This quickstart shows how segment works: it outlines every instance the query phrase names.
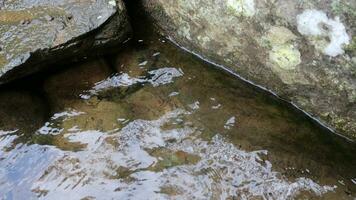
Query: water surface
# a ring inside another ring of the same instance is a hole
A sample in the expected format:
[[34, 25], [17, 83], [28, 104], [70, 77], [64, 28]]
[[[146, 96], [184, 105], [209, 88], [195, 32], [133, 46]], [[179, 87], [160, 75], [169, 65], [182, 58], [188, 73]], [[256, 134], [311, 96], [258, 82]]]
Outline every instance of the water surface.
[[206, 63], [180, 50], [164, 39], [154, 34], [136, 35], [121, 51], [105, 57], [85, 61], [51, 75], [47, 74], [30, 81], [28, 85], [1, 90], [0, 95], [0, 199], [194, 199], [354, 199], [356, 195], [356, 145], [327, 131], [293, 108], [271, 96]]

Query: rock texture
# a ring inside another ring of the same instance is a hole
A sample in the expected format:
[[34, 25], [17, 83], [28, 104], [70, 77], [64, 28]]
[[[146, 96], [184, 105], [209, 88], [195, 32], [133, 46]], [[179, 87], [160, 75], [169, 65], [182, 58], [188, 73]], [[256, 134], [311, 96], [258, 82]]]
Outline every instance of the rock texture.
[[22, 77], [37, 71], [48, 65], [73, 58], [101, 52], [105, 48], [121, 43], [128, 39], [130, 31], [125, 8], [121, 0], [83, 0], [79, 1], [71, 0], [0, 0], [0, 83], [4, 83], [16, 78]]
[[275, 92], [280, 96], [290, 101], [327, 124], [338, 132], [350, 138], [356, 139], [356, 9], [356, 1], [348, 0], [303, 0], [299, 1], [291, 0], [269, 0], [263, 1], [249, 0], [141, 0], [143, 7], [154, 20], [163, 33], [179, 44], [196, 53], [210, 60], [223, 65], [244, 77]]

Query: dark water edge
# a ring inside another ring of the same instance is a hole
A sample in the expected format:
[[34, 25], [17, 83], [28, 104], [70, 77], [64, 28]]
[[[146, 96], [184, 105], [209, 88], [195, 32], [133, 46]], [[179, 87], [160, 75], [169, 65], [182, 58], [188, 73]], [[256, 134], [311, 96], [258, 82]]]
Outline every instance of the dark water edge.
[[[228, 194], [225, 190], [239, 191], [226, 197], [240, 199], [261, 195], [260, 188], [265, 198], [281, 197], [295, 183], [297, 193], [286, 197], [300, 199], [355, 199], [356, 185], [353, 181], [356, 177], [356, 144], [334, 134], [295, 108], [272, 95], [240, 80], [228, 73], [185, 52], [154, 32], [148, 21], [129, 7], [134, 25], [135, 36], [126, 46], [103, 57], [91, 58], [64, 67], [60, 65], [51, 71], [41, 73], [6, 86], [0, 89], [0, 130], [5, 131], [0, 137], [0, 199], [17, 199], [31, 193], [36, 198], [49, 199], [63, 197], [64, 192], [76, 193], [78, 198], [103, 196], [99, 181], [105, 182], [106, 193], [129, 199], [140, 193], [144, 196], [153, 194], [139, 187], [140, 183], [150, 189], [145, 181], [140, 181], [139, 176], [145, 177], [148, 173], [161, 173], [158, 178], [151, 174], [146, 179], [164, 180], [159, 192], [154, 192], [162, 199], [170, 197], [203, 197], [182, 186], [164, 182], [168, 179], [179, 175], [192, 182], [191, 190], [201, 189], [198, 183], [203, 182], [211, 192], [209, 197], [213, 200]], [[176, 132], [188, 134], [185, 138], [168, 138], [163, 145], [140, 144], [139, 152], [143, 152], [140, 158], [134, 158], [131, 151], [122, 147], [126, 143], [130, 144], [138, 141], [150, 139], [156, 142], [157, 135], [172, 134]], [[323, 190], [299, 178], [306, 178], [321, 186], [337, 186], [334, 192], [311, 192], [305, 190]], [[128, 74], [131, 79], [126, 85], [112, 85], [112, 81], [124, 73]], [[132, 165], [120, 154], [117, 159], [109, 157], [125, 150], [136, 163]], [[154, 164], [146, 166], [141, 158], [157, 158]], [[171, 75], [164, 84], [154, 81], [167, 74]], [[156, 74], [149, 74], [160, 69], [169, 70], [152, 79]], [[134, 127], [149, 127], [137, 133]], [[22, 180], [29, 180], [25, 185], [15, 186]], [[246, 179], [239, 184], [247, 187], [234, 186], [235, 182]], [[236, 154], [236, 160], [225, 163], [224, 159], [234, 158]], [[190, 113], [177, 113], [177, 109]], [[102, 87], [98, 83], [109, 83]], [[40, 131], [44, 127], [50, 131]], [[133, 84], [134, 77], [139, 80]], [[239, 179], [234, 179], [240, 175], [244, 175]], [[173, 116], [166, 117], [167, 113]]]

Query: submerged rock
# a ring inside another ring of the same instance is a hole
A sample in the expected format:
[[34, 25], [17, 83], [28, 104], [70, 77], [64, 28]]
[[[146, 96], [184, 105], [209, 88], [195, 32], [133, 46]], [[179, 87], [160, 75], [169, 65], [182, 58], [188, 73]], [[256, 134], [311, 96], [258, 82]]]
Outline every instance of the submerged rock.
[[20, 132], [23, 134], [29, 135], [36, 131], [39, 127], [40, 128], [45, 121], [47, 117], [48, 108], [46, 100], [38, 94], [34, 92], [30, 92], [25, 90], [19, 90], [15, 91], [9, 90], [0, 90], [0, 132]]
[[355, 46], [356, 20], [356, 2], [348, 0], [342, 1], [336, 0], [319, 2], [319, 1], [270, 0], [266, 1], [248, 0], [226, 0], [217, 2], [213, 0], [184, 0], [176, 1], [154, 0], [142, 0], [143, 7], [165, 35], [180, 45], [214, 62], [225, 66], [243, 77], [269, 89], [316, 117], [349, 138], [356, 139], [356, 50]]
[[0, 84], [32, 73], [38, 71], [46, 66], [78, 57], [82, 57], [90, 54], [99, 53], [104, 49], [121, 43], [128, 39], [130, 31], [125, 8], [121, 0], [117, 1], [113, 0], [77, 1], [66, 0], [62, 1], [38, 0], [34, 1], [24, 0], [18, 1], [0, 1]]

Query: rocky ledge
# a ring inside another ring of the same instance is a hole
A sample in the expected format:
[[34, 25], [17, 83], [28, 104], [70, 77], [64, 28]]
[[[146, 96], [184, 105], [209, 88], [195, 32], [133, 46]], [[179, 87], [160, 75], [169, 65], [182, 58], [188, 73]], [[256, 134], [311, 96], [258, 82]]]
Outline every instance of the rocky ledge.
[[64, 62], [77, 57], [81, 57], [95, 53], [99, 53], [103, 50], [123, 42], [128, 39], [131, 30], [128, 20], [123, 2], [115, 0], [83, 0], [79, 1], [69, 0], [0, 0], [0, 84], [28, 75], [58, 62]]
[[181, 0], [177, 1], [157, 0], [140, 0], [143, 6], [161, 30], [165, 34], [180, 45], [214, 62], [225, 66], [243, 77], [269, 89], [275, 92], [281, 97], [291, 102], [349, 138], [356, 139], [356, 11], [356, 0], [336, 0], [318, 1], [304, 0], [300, 1], [290, 0], [268, 0], [264, 1], [252, 0]]

